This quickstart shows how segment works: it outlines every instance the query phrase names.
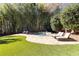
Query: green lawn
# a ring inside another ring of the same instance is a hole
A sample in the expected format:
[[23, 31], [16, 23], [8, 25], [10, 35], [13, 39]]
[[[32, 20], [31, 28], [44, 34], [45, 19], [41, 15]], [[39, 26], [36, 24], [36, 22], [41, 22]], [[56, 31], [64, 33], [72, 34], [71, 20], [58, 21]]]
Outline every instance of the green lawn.
[[0, 37], [0, 55], [3, 56], [27, 56], [31, 55], [32, 56], [37, 56], [35, 55], [40, 56], [50, 56], [48, 55], [53, 56], [54, 55], [58, 56], [63, 55], [61, 56], [66, 55], [70, 55], [68, 56], [73, 55], [79, 55], [79, 45], [47, 45], [32, 43], [28, 42], [24, 39], [27, 37], [21, 36], [3, 36], [5, 37]]

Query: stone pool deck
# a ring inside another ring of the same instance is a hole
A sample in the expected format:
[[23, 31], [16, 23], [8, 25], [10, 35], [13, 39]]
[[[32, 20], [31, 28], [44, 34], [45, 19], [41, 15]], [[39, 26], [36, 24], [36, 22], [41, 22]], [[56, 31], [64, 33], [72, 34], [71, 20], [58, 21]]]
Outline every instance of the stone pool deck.
[[73, 39], [61, 40], [55, 39], [55, 38], [51, 36], [47, 36], [37, 35], [32, 35], [28, 34], [30, 35], [26, 34], [14, 34], [17, 35], [26, 36], [27, 37], [26, 40], [33, 43], [43, 44], [56, 45], [71, 44], [79, 44], [79, 35], [72, 35], [69, 37]]

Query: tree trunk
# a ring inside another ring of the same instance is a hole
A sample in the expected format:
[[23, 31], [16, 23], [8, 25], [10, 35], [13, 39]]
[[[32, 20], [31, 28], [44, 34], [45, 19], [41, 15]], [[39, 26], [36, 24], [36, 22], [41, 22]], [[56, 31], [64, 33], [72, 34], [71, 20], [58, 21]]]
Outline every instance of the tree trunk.
[[75, 31], [73, 30], [71, 30], [72, 35]]
[[65, 29], [65, 34], [67, 31], [67, 29]]

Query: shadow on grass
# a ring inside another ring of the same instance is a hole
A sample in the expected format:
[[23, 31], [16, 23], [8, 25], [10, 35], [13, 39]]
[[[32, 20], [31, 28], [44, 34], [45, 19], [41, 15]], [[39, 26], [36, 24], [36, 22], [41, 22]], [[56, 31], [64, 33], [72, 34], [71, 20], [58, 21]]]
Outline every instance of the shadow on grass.
[[4, 40], [0, 40], [0, 44], [8, 44], [13, 42], [20, 41], [19, 39], [2, 39]]
[[70, 42], [76, 42], [77, 40], [70, 38], [68, 39], [58, 39], [58, 41]]

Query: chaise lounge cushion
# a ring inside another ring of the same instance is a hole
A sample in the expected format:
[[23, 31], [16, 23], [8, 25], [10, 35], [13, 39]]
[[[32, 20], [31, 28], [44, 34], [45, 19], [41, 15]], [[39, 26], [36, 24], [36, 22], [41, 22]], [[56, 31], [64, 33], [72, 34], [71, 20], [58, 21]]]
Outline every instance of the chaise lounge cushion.
[[71, 33], [65, 33], [64, 36], [61, 36], [55, 38], [57, 39], [65, 39], [69, 38], [69, 37]]

